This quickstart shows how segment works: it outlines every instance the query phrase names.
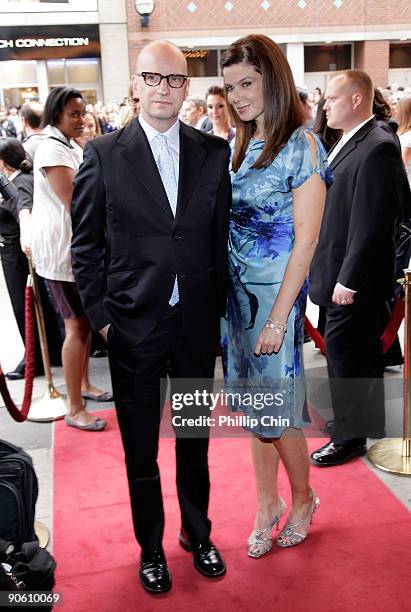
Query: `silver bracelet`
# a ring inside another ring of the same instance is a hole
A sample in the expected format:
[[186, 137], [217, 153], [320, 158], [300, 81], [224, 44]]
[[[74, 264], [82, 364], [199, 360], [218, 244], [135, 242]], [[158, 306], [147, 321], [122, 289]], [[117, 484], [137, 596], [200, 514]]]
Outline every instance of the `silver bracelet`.
[[287, 325], [279, 321], [275, 321], [269, 318], [266, 321], [265, 326], [266, 328], [273, 329], [274, 332], [278, 334], [287, 333]]

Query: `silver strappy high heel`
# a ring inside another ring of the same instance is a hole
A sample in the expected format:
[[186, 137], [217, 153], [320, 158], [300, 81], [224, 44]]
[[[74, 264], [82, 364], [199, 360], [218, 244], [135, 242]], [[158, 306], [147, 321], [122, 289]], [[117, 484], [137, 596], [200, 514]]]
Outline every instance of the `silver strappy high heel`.
[[277, 535], [276, 541], [277, 545], [284, 548], [300, 544], [306, 539], [308, 533], [309, 527], [312, 522], [314, 513], [320, 504], [320, 500], [315, 494], [312, 489], [312, 503], [308, 513], [304, 518], [295, 524], [291, 524], [288, 520], [278, 536]]
[[278, 511], [276, 515], [272, 519], [271, 523], [260, 531], [253, 530], [248, 539], [248, 556], [254, 558], [258, 558], [269, 552], [272, 548], [273, 544], [271, 533], [275, 525], [278, 530], [279, 528], [279, 522], [282, 515], [286, 510], [287, 506], [285, 502], [282, 498], [279, 498]]

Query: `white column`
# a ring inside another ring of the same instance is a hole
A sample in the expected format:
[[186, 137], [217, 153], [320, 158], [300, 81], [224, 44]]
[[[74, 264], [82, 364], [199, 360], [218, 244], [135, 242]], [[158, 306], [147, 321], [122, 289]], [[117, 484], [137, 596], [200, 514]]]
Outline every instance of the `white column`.
[[304, 43], [287, 43], [286, 48], [286, 56], [291, 68], [296, 86], [304, 86]]
[[104, 103], [120, 102], [127, 95], [130, 77], [128, 55], [128, 49], [127, 28], [126, 24], [106, 24], [100, 24], [101, 59], [101, 63], [104, 98]]
[[45, 103], [47, 97], [49, 92], [49, 87], [47, 69], [47, 65], [45, 60], [38, 60], [36, 66], [37, 75], [37, 79], [39, 94], [39, 98], [41, 103]]
[[101, 45], [101, 63], [102, 83], [104, 98], [104, 103], [120, 102], [127, 95], [130, 77], [128, 51], [127, 19], [126, 12], [126, 4], [125, 0], [99, 0], [100, 41]]

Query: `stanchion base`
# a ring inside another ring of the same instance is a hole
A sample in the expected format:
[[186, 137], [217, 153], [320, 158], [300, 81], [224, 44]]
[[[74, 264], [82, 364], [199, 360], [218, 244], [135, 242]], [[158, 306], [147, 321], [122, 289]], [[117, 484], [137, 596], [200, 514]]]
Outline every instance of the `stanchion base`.
[[34, 529], [37, 536], [39, 540], [39, 545], [40, 547], [45, 549], [47, 546], [49, 542], [50, 537], [50, 533], [48, 529], [44, 523], [40, 521], [35, 520], [34, 523]]
[[400, 475], [411, 476], [411, 457], [407, 457], [403, 456], [403, 439], [387, 439], [374, 444], [369, 450], [367, 455], [369, 460], [377, 467], [382, 470]]
[[28, 421], [43, 422], [50, 422], [61, 419], [68, 413], [68, 407], [65, 395], [53, 391], [52, 394], [48, 388], [43, 397], [33, 401], [27, 418]]

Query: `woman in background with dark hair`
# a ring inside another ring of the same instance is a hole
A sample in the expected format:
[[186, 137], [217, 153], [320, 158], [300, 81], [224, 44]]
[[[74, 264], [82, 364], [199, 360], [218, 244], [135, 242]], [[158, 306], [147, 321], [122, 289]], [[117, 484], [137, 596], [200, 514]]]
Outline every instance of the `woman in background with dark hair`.
[[[292, 506], [286, 523], [276, 541], [283, 548], [299, 544], [306, 538], [313, 514], [320, 502], [309, 483], [309, 465], [307, 445], [302, 429], [309, 424], [302, 357], [308, 269], [317, 243], [325, 199], [326, 183], [330, 178], [324, 149], [315, 136], [304, 127], [304, 117], [289, 65], [280, 48], [268, 36], [251, 35], [234, 42], [223, 55], [222, 64], [226, 95], [235, 123], [236, 135], [232, 161], [233, 204], [230, 222], [229, 247], [229, 273], [230, 277], [227, 316], [223, 324], [222, 348], [226, 382], [230, 391], [241, 391], [247, 402], [231, 407], [250, 415], [250, 424], [245, 427], [253, 433], [252, 448], [257, 486], [258, 506], [253, 530], [248, 541], [248, 555], [257, 559], [272, 549], [272, 528], [278, 525], [286, 506], [278, 491], [277, 477], [280, 458], [284, 464], [291, 486]], [[247, 395], [260, 402], [250, 408]]]
[[[378, 121], [390, 122], [392, 118], [391, 109], [389, 103], [385, 99], [380, 89], [374, 87], [374, 93], [373, 106], [372, 110], [375, 117]], [[397, 122], [393, 121], [396, 127], [392, 129], [395, 133], [397, 130]]]
[[211, 130], [207, 133], [213, 134], [225, 139], [229, 142], [234, 138], [235, 132], [230, 124], [230, 120], [223, 88], [216, 86], [211, 86], [206, 93], [207, 115], [213, 126]]
[[[13, 310], [21, 338], [25, 343], [25, 288], [29, 271], [27, 259], [20, 246], [27, 242], [26, 236], [29, 229], [29, 219], [33, 201], [33, 183], [32, 164], [26, 157], [26, 153], [21, 143], [16, 138], [0, 138], [0, 172], [4, 173], [17, 189], [16, 195], [6, 201], [2, 197], [0, 203], [0, 255], [3, 271]], [[59, 335], [58, 323], [49, 303], [44, 285], [40, 281], [39, 288], [46, 316], [45, 318], [51, 362], [55, 365], [60, 365], [61, 339]], [[6, 377], [10, 380], [18, 380], [24, 378], [25, 372], [25, 355], [22, 360], [13, 371], [7, 373]], [[38, 336], [36, 336], [35, 369], [36, 375], [44, 373]]]
[[328, 154], [330, 150], [336, 143], [342, 135], [342, 131], [328, 127], [327, 122], [326, 114], [323, 107], [325, 103], [325, 98], [323, 94], [319, 100], [317, 112], [313, 127], [313, 131], [319, 138]]
[[[328, 153], [340, 138], [343, 131], [328, 127], [327, 122], [326, 114], [324, 110], [325, 98], [323, 94], [318, 101], [317, 111], [313, 127], [313, 131], [319, 138], [327, 153]], [[325, 324], [326, 308], [320, 305], [317, 327], [318, 332], [323, 336], [325, 332]], [[310, 339], [307, 334], [307, 341], [311, 340]]]
[[313, 119], [313, 113], [314, 105], [309, 96], [308, 92], [301, 88], [297, 88], [298, 95], [301, 105], [304, 117], [304, 124], [309, 127], [312, 127]]
[[32, 218], [32, 250], [37, 273], [44, 278], [53, 297], [56, 308], [64, 320], [66, 334], [62, 351], [62, 360], [68, 395], [69, 413], [64, 420], [70, 426], [89, 431], [100, 431], [106, 426], [106, 422], [93, 416], [85, 409], [83, 397], [99, 401], [108, 401], [112, 398], [111, 394], [105, 393], [90, 384], [88, 377], [88, 363], [90, 350], [91, 330], [88, 320], [84, 313], [71, 268], [71, 241], [72, 231], [70, 214], [74, 177], [82, 160], [82, 150], [73, 140], [82, 136], [84, 130], [85, 104], [80, 92], [70, 88], [59, 87], [52, 90], [46, 101], [42, 122], [47, 129], [49, 136], [37, 149], [34, 164], [34, 200]]

